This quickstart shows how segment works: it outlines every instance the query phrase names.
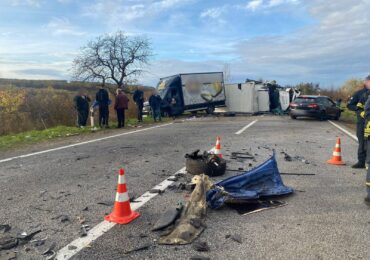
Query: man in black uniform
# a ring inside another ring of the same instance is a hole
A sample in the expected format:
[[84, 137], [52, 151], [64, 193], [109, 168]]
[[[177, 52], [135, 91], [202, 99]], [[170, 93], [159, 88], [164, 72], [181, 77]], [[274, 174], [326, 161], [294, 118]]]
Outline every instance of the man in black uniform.
[[108, 123], [109, 113], [109, 95], [107, 90], [103, 88], [105, 87], [103, 86], [101, 86], [99, 90], [96, 94], [96, 101], [98, 102], [99, 108], [99, 126], [101, 127], [103, 126], [108, 128], [109, 127]]
[[[368, 97], [364, 107], [365, 119], [365, 126], [364, 133], [365, 139], [367, 143], [367, 150], [370, 151], [370, 97], [369, 99]], [[370, 166], [370, 152], [367, 155], [366, 162], [368, 165], [366, 180], [366, 185], [367, 195], [365, 198], [365, 202], [369, 207], [370, 205]], [[370, 75], [366, 78], [365, 82], [365, 86], [369, 89], [370, 89]]]
[[143, 107], [144, 103], [144, 92], [143, 92], [141, 87], [140, 87], [134, 92], [133, 97], [133, 99], [137, 106], [137, 110], [138, 115], [137, 115], [139, 123], [140, 122], [142, 122]]
[[89, 112], [89, 102], [91, 101], [89, 97], [85, 95], [84, 94], [82, 90], [74, 97], [75, 108], [77, 112], [77, 123], [78, 127], [82, 127], [81, 128], [86, 126]]
[[[357, 118], [356, 133], [358, 140], [359, 145], [358, 146], [358, 162], [352, 166], [352, 168], [359, 169], [365, 168], [366, 154], [366, 142], [364, 136], [365, 121], [364, 116], [364, 109], [365, 103], [367, 99], [368, 94], [370, 94], [370, 84], [365, 84], [364, 88], [358, 91], [352, 96], [348, 102], [347, 107], [350, 111], [355, 111]], [[366, 80], [367, 83], [370, 79], [370, 75]]]

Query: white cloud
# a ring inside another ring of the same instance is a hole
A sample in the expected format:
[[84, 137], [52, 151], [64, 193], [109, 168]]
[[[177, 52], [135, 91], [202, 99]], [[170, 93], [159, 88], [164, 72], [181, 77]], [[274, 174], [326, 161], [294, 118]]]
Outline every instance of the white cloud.
[[263, 0], [253, 0], [249, 2], [246, 6], [246, 8], [251, 10], [254, 11], [259, 8], [263, 5]]
[[214, 7], [216, 8], [211, 8], [204, 11], [200, 14], [200, 17], [203, 18], [209, 18], [216, 19], [220, 17], [225, 11], [225, 7]]
[[54, 18], [46, 25], [46, 29], [51, 32], [52, 35], [57, 36], [64, 35], [76, 36], [80, 36], [85, 35], [85, 32], [80, 31], [76, 26], [72, 25], [68, 18]]
[[290, 4], [290, 5], [295, 4], [299, 4], [300, 2], [300, 0], [253, 0], [248, 2], [245, 8], [252, 11], [261, 10], [265, 10], [271, 8], [278, 7], [278, 6]]
[[370, 36], [368, 28], [370, 28], [370, 21], [367, 17], [367, 11], [370, 7], [370, 1], [366, 1], [348, 0], [338, 0], [330, 3], [325, 0], [306, 0], [308, 11], [317, 23], [288, 35], [258, 37], [238, 44], [237, 52], [241, 54], [245, 70], [259, 74], [272, 75], [288, 82], [290, 78], [311, 81], [321, 81], [325, 84], [338, 83], [352, 76], [361, 76], [369, 74], [368, 60], [370, 59]]
[[193, 3], [199, 0], [163, 0], [159, 1], [151, 0], [136, 1], [130, 0], [95, 0], [93, 4], [91, 4], [85, 8], [84, 15], [102, 19], [107, 22], [114, 25], [122, 25], [122, 23], [126, 21], [125, 26], [129, 26], [128, 22], [136, 21], [142, 19], [146, 20], [150, 19], [155, 16], [164, 15], [167, 10], [171, 9], [175, 9], [188, 4]]
[[6, 0], [6, 1], [11, 3], [11, 5], [15, 6], [19, 6], [24, 5], [34, 7], [41, 7], [44, 2], [43, 0]]

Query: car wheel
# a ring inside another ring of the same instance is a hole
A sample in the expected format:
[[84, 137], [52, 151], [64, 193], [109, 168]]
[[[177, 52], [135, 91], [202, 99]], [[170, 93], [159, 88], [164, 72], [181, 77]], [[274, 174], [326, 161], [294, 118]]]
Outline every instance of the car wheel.
[[210, 106], [206, 109], [206, 113], [209, 114], [213, 114], [215, 110], [215, 107], [214, 106]]
[[340, 111], [338, 114], [337, 112], [337, 114], [334, 118], [334, 120], [338, 121], [340, 119], [341, 113]]
[[321, 111], [320, 115], [319, 116], [319, 120], [322, 121], [326, 120], [327, 118], [326, 112], [325, 111]]
[[295, 116], [291, 115], [291, 117], [290, 115], [291, 119], [296, 120], [298, 118]]

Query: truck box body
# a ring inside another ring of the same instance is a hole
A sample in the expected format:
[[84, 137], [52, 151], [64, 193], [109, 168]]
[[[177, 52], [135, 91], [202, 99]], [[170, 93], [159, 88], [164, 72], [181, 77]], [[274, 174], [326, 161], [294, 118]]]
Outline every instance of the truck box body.
[[227, 111], [231, 112], [242, 113], [246, 113], [269, 112], [269, 95], [268, 90], [264, 89], [263, 84], [257, 84], [254, 82], [247, 82], [249, 83], [235, 84], [228, 84], [225, 86]]
[[202, 73], [180, 74], [168, 77], [162, 78], [158, 84], [157, 89], [163, 101], [162, 111], [167, 111], [170, 115], [179, 115], [186, 111], [192, 111], [213, 109], [220, 106], [225, 106], [225, 94], [223, 78], [223, 72], [211, 72], [209, 73]]

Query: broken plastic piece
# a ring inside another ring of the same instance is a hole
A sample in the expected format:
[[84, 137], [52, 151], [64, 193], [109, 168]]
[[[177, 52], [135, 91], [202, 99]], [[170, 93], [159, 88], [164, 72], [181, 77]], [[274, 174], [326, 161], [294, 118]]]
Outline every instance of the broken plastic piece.
[[152, 230], [152, 231], [156, 231], [161, 230], [169, 226], [175, 222], [181, 214], [183, 207], [182, 205], [178, 206], [179, 207], [169, 209], [162, 215], [154, 226]]

